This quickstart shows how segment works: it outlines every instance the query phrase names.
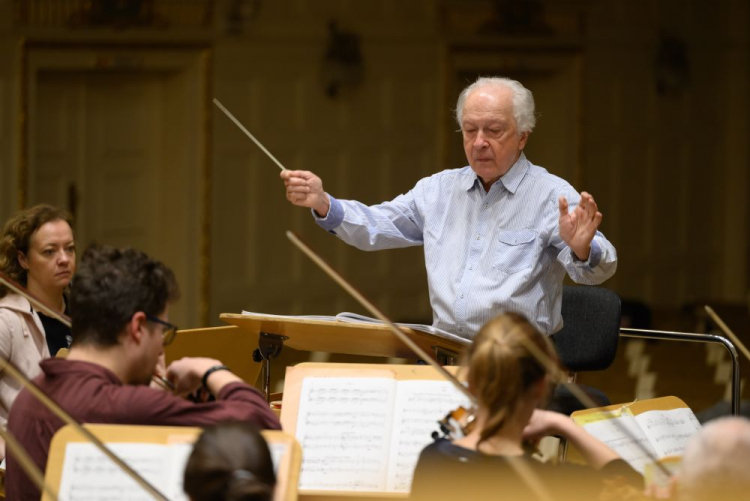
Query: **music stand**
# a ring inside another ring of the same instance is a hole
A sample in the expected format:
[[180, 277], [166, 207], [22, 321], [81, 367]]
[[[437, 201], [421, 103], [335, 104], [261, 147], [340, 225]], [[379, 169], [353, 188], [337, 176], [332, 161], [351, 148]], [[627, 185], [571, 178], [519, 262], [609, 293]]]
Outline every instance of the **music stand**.
[[[258, 335], [258, 348], [254, 353], [254, 357], [263, 362], [263, 392], [268, 400], [270, 396], [270, 383], [271, 361], [278, 356], [284, 345], [303, 351], [317, 351], [355, 355], [407, 358], [414, 358], [413, 352], [384, 324], [371, 322], [348, 322], [313, 318], [257, 314], [224, 314], [220, 315], [221, 320], [234, 325], [252, 335]], [[432, 334], [407, 328], [401, 328], [409, 337], [426, 352], [434, 355], [434, 359], [442, 365], [451, 365], [456, 363], [458, 357], [471, 342], [454, 336], [449, 338], [438, 334]]]

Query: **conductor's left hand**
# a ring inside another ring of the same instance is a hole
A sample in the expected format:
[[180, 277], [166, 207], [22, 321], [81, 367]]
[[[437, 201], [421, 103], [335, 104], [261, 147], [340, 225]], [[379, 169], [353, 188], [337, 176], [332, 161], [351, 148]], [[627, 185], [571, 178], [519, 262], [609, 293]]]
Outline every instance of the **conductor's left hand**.
[[597, 204], [589, 193], [582, 192], [579, 204], [572, 212], [568, 212], [568, 203], [565, 197], [560, 196], [558, 200], [560, 216], [559, 221], [559, 229], [561, 238], [575, 254], [577, 258], [583, 261], [588, 260], [592, 241], [602, 220], [602, 215], [598, 210]]

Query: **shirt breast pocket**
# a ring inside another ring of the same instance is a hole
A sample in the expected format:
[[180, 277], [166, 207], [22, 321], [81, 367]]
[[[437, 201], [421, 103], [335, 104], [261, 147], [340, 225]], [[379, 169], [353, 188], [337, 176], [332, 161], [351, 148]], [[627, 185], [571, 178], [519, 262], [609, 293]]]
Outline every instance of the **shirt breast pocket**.
[[510, 274], [526, 270], [533, 267], [535, 261], [537, 233], [529, 229], [522, 229], [520, 230], [500, 230], [497, 235], [497, 246], [495, 268]]

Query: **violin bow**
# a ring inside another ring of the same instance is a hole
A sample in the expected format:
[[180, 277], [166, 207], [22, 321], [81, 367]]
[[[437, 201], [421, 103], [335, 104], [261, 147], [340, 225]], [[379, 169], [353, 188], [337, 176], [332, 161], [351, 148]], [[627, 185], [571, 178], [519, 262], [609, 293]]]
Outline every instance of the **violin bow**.
[[[169, 501], [166, 497], [144, 478], [110, 450], [104, 443], [89, 430], [74, 420], [71, 416], [8, 361], [0, 357], [0, 371], [6, 371], [23, 386], [49, 410], [64, 422], [70, 425], [81, 435], [94, 445], [154, 498], [161, 501]], [[71, 326], [70, 318], [55, 311], [47, 306], [6, 275], [0, 271], [0, 282], [14, 292], [26, 298], [41, 311], [51, 312], [53, 316], [69, 327]], [[52, 498], [57, 499], [56, 494]], [[33, 481], [34, 476], [30, 475]]]
[[0, 282], [10, 290], [15, 293], [24, 297], [38, 310], [43, 312], [47, 316], [55, 318], [69, 328], [71, 328], [72, 322], [69, 317], [51, 308], [24, 287], [16, 282], [4, 273], [0, 271]]
[[41, 492], [45, 493], [53, 499], [58, 499], [58, 495], [52, 487], [45, 482], [43, 473], [33, 461], [25, 449], [8, 430], [0, 426], [0, 435], [4, 439], [7, 450], [13, 454], [19, 465], [32, 482]]
[[[415, 343], [379, 309], [346, 280], [306, 244], [293, 232], [288, 230], [286, 234], [287, 238], [305, 254], [329, 276], [373, 315], [387, 326], [395, 335], [421, 358], [427, 362], [452, 384], [476, 406], [477, 401], [475, 396], [470, 393], [467, 388], [441, 366], [429, 355]], [[510, 456], [502, 456], [537, 498], [543, 501], [550, 501], [554, 499], [546, 488], [537, 474], [526, 464], [517, 458]]]
[[726, 324], [710, 306], [706, 305], [703, 307], [708, 314], [717, 325], [731, 340], [750, 361], [750, 351], [738, 337]]

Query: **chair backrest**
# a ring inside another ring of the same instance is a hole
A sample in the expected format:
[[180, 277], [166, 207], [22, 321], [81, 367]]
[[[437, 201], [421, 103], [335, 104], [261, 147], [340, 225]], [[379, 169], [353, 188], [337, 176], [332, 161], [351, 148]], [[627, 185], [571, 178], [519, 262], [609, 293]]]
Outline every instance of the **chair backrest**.
[[586, 286], [563, 286], [562, 306], [563, 328], [554, 335], [555, 344], [562, 364], [571, 372], [603, 370], [610, 366], [615, 357], [618, 343], [621, 313], [621, 304], [620, 297], [612, 291], [602, 287]]

